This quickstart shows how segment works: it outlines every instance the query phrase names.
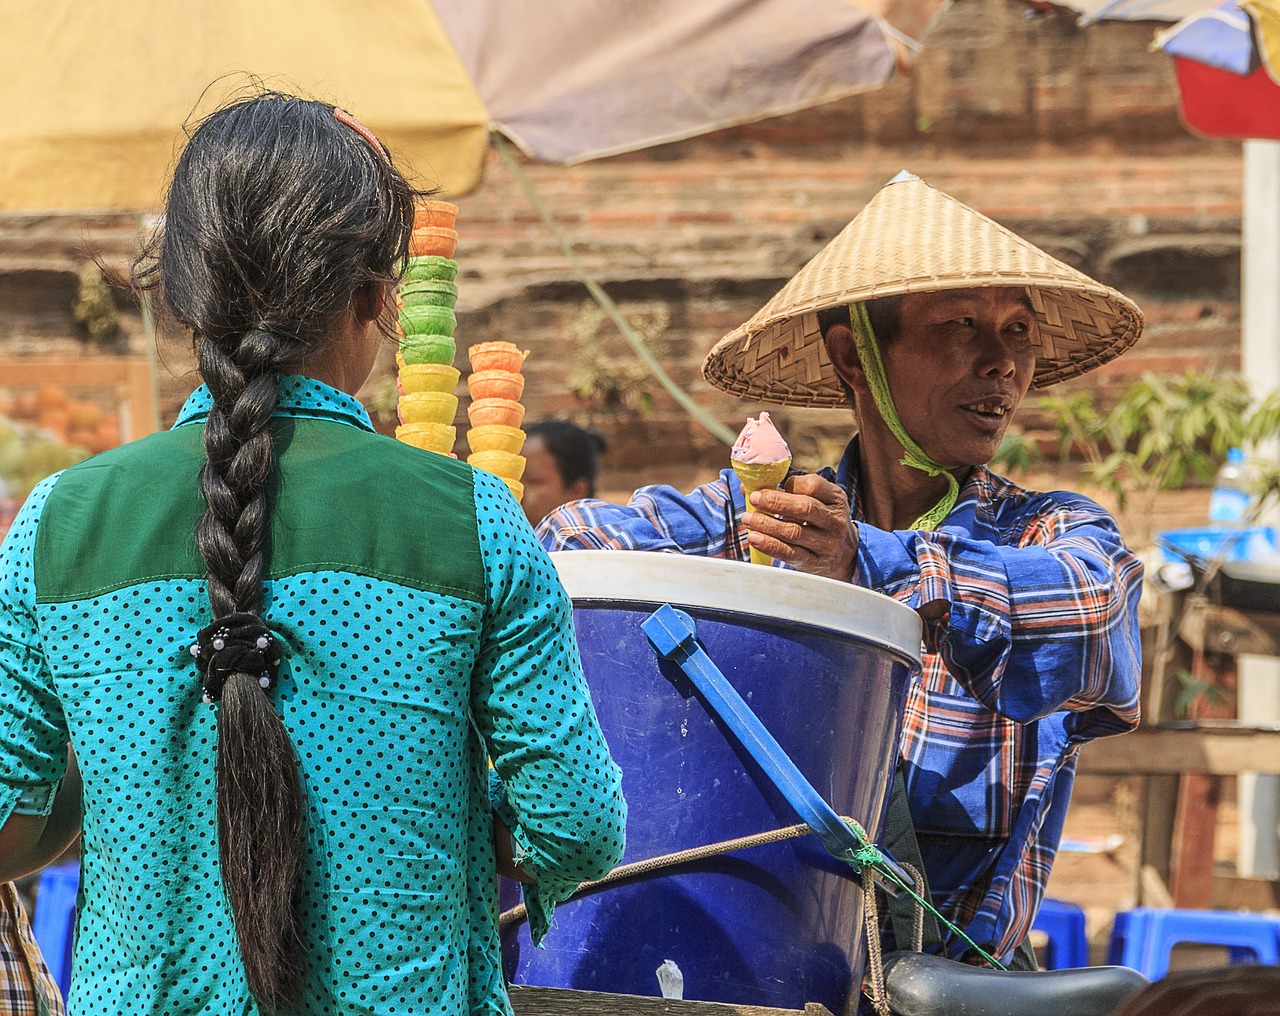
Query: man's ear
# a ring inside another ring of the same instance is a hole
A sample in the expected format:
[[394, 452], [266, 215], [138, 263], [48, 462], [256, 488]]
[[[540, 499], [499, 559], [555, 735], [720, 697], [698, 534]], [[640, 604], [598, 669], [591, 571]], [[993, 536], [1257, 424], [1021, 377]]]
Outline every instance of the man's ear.
[[850, 325], [837, 323], [830, 326], [823, 337], [828, 355], [839, 377], [852, 387], [856, 389], [865, 383], [865, 378], [857, 352], [856, 344]]

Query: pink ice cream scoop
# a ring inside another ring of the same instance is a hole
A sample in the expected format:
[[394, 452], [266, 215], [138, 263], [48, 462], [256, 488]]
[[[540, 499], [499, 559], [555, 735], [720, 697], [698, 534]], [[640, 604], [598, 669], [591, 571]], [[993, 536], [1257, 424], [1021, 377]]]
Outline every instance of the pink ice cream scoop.
[[758, 418], [748, 418], [733, 447], [731, 454], [731, 460], [750, 464], [778, 462], [792, 458], [787, 444], [772, 422], [768, 412], [761, 412]]

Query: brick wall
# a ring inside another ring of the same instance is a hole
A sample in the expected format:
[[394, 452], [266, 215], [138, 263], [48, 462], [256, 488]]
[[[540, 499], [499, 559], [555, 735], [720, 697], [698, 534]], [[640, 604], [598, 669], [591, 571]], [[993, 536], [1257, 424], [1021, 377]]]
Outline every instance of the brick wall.
[[[1179, 124], [1168, 58], [1147, 52], [1152, 24], [1106, 24], [1082, 30], [1065, 14], [1028, 19], [1012, 0], [966, 0], [941, 16], [914, 71], [880, 90], [804, 112], [627, 156], [566, 168], [523, 163], [590, 274], [641, 324], [668, 321], [657, 341], [671, 375], [731, 426], [760, 408], [706, 388], [697, 369], [710, 344], [753, 312], [864, 205], [878, 186], [904, 167], [1046, 247], [1065, 260], [1129, 292], [1148, 312], [1148, 332], [1136, 350], [1081, 382], [1107, 395], [1143, 372], [1238, 366], [1240, 147], [1191, 138]], [[566, 385], [583, 374], [579, 351], [587, 295], [508, 171], [491, 152], [483, 185], [460, 201], [459, 346], [499, 337], [531, 348], [525, 399], [530, 419], [559, 414], [597, 425], [611, 441], [603, 487], [616, 491], [658, 478], [691, 484], [725, 463], [725, 451], [653, 383], [635, 382], [653, 401], [649, 410], [586, 406]], [[69, 313], [81, 249], [96, 249], [108, 262], [123, 263], [136, 243], [138, 221], [128, 215], [0, 217], [0, 353], [82, 350], [84, 341]], [[782, 410], [778, 415], [802, 462], [830, 460], [850, 429], [845, 412]], [[167, 333], [161, 342], [163, 416], [168, 420], [193, 382], [185, 338]], [[607, 323], [597, 333], [605, 371], [628, 379], [635, 364]], [[123, 348], [142, 348], [141, 320], [126, 306]], [[1024, 420], [1034, 431], [1038, 419], [1031, 408]], [[380, 370], [393, 369], [388, 349]]]

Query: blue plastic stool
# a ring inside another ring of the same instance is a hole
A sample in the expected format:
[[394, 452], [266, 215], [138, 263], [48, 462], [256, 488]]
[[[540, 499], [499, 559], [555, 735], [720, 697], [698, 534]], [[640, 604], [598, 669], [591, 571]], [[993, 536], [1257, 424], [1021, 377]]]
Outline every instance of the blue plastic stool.
[[1265, 915], [1219, 911], [1172, 910], [1136, 908], [1130, 911], [1117, 913], [1109, 946], [1108, 963], [1128, 966], [1138, 970], [1152, 980], [1160, 979], [1168, 973], [1170, 956], [1174, 947], [1182, 942], [1226, 947], [1231, 964], [1254, 963], [1273, 965], [1280, 963], [1280, 918]]
[[76, 906], [80, 875], [80, 865], [75, 860], [49, 866], [42, 870], [38, 884], [32, 924], [34, 936], [54, 979], [58, 985], [65, 1001], [69, 993], [76, 914]]
[[1079, 906], [1065, 901], [1044, 898], [1032, 926], [1033, 930], [1044, 933], [1048, 938], [1044, 953], [1044, 964], [1046, 969], [1055, 970], [1088, 966], [1088, 944], [1084, 911]]

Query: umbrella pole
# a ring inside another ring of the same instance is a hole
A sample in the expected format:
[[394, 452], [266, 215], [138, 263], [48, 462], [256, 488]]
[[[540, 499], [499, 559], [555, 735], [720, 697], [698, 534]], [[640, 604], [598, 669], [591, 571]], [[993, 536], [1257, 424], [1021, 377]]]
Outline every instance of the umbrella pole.
[[700, 405], [669, 376], [643, 340], [626, 320], [615, 303], [587, 271], [526, 174], [512, 154], [504, 138], [495, 133], [492, 141], [500, 157], [516, 179], [536, 212], [552, 234], [580, 280], [597, 303], [618, 328], [626, 342], [660, 384], [691, 417], [721, 441], [732, 446], [736, 439], [736, 434]]

